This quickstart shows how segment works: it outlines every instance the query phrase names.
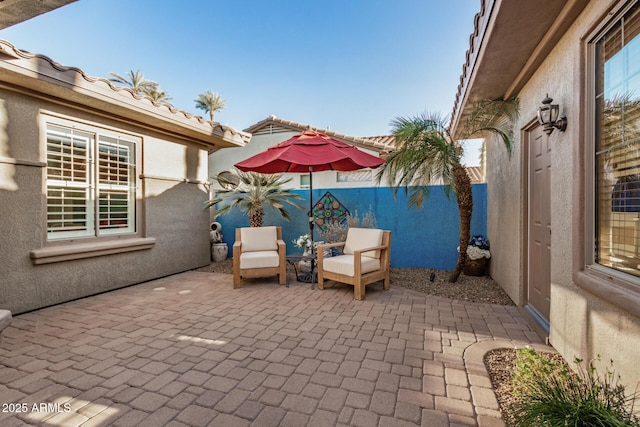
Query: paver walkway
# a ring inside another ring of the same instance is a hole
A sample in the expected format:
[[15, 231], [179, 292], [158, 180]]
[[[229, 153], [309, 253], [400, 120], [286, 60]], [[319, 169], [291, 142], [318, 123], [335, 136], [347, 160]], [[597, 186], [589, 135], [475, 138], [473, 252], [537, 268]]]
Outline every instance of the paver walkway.
[[320, 291], [294, 281], [289, 289], [268, 280], [233, 289], [231, 275], [197, 272], [188, 272], [17, 316], [0, 342], [0, 426], [40, 424], [50, 426], [265, 426], [496, 426], [503, 425], [482, 358], [487, 349], [541, 342], [514, 307], [457, 302], [395, 287], [383, 293], [381, 283], [368, 287], [365, 301], [354, 301], [351, 288], [338, 286]]

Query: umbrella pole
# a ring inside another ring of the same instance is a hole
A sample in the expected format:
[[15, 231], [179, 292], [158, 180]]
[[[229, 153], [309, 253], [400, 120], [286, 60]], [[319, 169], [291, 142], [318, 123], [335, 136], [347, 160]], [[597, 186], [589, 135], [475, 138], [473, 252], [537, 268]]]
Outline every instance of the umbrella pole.
[[314, 220], [313, 209], [312, 192], [313, 188], [312, 179], [312, 166], [309, 166], [309, 206], [310, 206], [308, 219], [309, 223], [310, 236], [311, 240], [311, 244], [312, 254], [314, 251], [314, 247], [313, 243], [314, 239]]

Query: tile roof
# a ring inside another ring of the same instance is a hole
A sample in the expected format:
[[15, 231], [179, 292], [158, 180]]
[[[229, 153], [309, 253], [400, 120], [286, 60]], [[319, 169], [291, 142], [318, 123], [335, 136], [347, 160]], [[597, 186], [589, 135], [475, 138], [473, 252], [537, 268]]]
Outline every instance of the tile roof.
[[395, 139], [392, 135], [361, 137], [355, 137], [325, 129], [318, 128], [310, 125], [287, 120], [272, 115], [267, 118], [243, 130], [253, 134], [268, 133], [287, 130], [301, 132], [307, 129], [311, 129], [320, 132], [337, 139], [354, 145], [359, 147], [373, 150], [379, 153], [391, 152], [395, 147]]
[[93, 108], [116, 113], [128, 118], [133, 114], [139, 121], [162, 128], [169, 128], [180, 133], [215, 145], [232, 146], [244, 145], [251, 139], [249, 134], [218, 123], [209, 121], [163, 102], [157, 102], [146, 96], [138, 94], [128, 88], [116, 86], [106, 78], [93, 77], [76, 67], [62, 65], [44, 55], [31, 53], [17, 48], [8, 41], [0, 39], [0, 82], [26, 88], [49, 95], [48, 99], [52, 96]]
[[[354, 145], [359, 147], [374, 150], [382, 157], [396, 149], [395, 137], [391, 135], [360, 137], [355, 137], [331, 131], [327, 129], [322, 129], [305, 124], [284, 119], [272, 115], [267, 118], [243, 130], [254, 135], [267, 134], [288, 131], [302, 132], [307, 129], [311, 129], [325, 134], [337, 139]], [[485, 182], [482, 172], [480, 167], [465, 167], [471, 179], [472, 183], [481, 183]]]

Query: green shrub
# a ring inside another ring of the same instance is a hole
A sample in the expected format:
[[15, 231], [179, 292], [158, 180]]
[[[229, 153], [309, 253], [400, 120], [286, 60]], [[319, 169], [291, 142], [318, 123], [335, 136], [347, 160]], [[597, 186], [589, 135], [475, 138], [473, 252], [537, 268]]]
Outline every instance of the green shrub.
[[625, 396], [625, 387], [618, 383], [619, 378], [612, 369], [612, 361], [602, 376], [597, 370], [593, 361], [586, 365], [579, 359], [574, 360], [577, 366], [576, 372], [571, 371], [566, 364], [541, 355], [529, 347], [517, 351], [516, 366], [513, 376], [514, 393], [517, 399], [512, 408], [517, 426], [529, 427], [552, 426], [596, 426], [601, 427], [640, 426], [640, 420], [634, 412], [634, 405], [638, 391], [629, 397]]

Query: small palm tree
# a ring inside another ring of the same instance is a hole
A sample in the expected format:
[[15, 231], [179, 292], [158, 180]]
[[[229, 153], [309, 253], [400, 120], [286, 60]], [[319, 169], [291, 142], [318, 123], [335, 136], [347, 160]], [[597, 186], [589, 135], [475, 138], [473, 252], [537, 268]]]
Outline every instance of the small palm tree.
[[[395, 195], [402, 186], [409, 195], [409, 205], [419, 208], [429, 193], [428, 185], [442, 180], [448, 197], [452, 190], [457, 199], [460, 215], [459, 257], [454, 270], [450, 275], [449, 282], [456, 282], [466, 262], [473, 205], [471, 181], [461, 161], [463, 153], [463, 145], [458, 141], [454, 140], [448, 129], [448, 119], [432, 112], [409, 118], [396, 118], [391, 122], [398, 149], [390, 154], [379, 170], [376, 177], [379, 184], [386, 177], [388, 184], [395, 188]], [[460, 132], [460, 141], [490, 134], [498, 136], [510, 154], [512, 147], [512, 125], [518, 116], [519, 106], [517, 99], [505, 101], [487, 101], [475, 106]]]
[[196, 108], [203, 110], [210, 115], [210, 120], [213, 121], [214, 117], [214, 113], [221, 110], [225, 108], [226, 102], [220, 95], [211, 91], [207, 91], [202, 94], [199, 94], [197, 99], [194, 101], [196, 104]]
[[143, 73], [139, 70], [135, 71], [131, 70], [124, 76], [120, 75], [116, 73], [110, 72], [113, 77], [109, 79], [110, 81], [127, 88], [132, 89], [135, 93], [142, 94], [146, 94], [158, 90], [158, 84], [150, 80], [145, 79]]
[[285, 178], [280, 175], [268, 175], [251, 172], [237, 172], [240, 183], [234, 182], [224, 175], [220, 175], [216, 177], [226, 190], [218, 191], [218, 196], [205, 202], [205, 207], [211, 207], [223, 201], [229, 202], [217, 211], [216, 216], [224, 215], [234, 207], [238, 207], [244, 213], [248, 214], [251, 227], [259, 227], [263, 225], [264, 211], [264, 205], [274, 207], [285, 220], [290, 221], [290, 216], [285, 207], [285, 203], [300, 209], [305, 209], [295, 200], [303, 200], [301, 196], [282, 188], [283, 184], [289, 182], [292, 178]]
[[145, 90], [144, 93], [152, 99], [157, 102], [160, 102], [170, 104], [170, 102], [173, 98], [170, 97], [167, 92], [163, 91], [157, 85], [154, 89], [150, 90]]

